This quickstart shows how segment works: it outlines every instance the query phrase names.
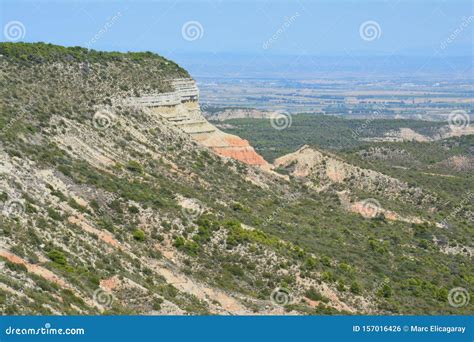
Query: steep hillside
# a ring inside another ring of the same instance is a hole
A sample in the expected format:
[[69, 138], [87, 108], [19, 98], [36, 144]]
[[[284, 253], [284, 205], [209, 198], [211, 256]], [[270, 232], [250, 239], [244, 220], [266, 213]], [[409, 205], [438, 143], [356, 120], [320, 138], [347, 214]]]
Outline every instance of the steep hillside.
[[130, 53], [100, 52], [42, 44], [0, 43], [0, 137], [0, 200], [2, 204], [0, 250], [0, 311], [7, 314], [330, 314], [346, 312], [363, 314], [432, 313], [459, 314], [470, 312], [473, 306], [455, 307], [449, 305], [448, 294], [453, 287], [472, 287], [472, 265], [468, 256], [455, 249], [469, 244], [463, 226], [448, 231], [428, 222], [418, 224], [366, 217], [347, 211], [335, 188], [317, 192], [303, 180], [293, 178], [289, 181], [266, 170], [267, 166], [244, 140], [221, 132], [202, 118], [197, 101], [197, 89], [187, 73], [174, 63], [152, 53]]
[[[274, 164], [280, 172], [285, 171], [291, 175], [308, 181], [308, 185], [318, 191], [327, 191], [331, 188], [340, 195], [340, 200], [347, 209], [357, 212], [366, 217], [374, 217], [382, 213], [388, 219], [410, 222], [423, 223], [424, 220], [414, 217], [405, 217], [392, 211], [384, 209], [374, 197], [382, 199], [390, 199], [390, 201], [400, 201], [408, 206], [402, 211], [406, 213], [417, 207], [422, 210], [426, 207], [433, 211], [437, 201], [436, 195], [424, 192], [421, 188], [408, 184], [397, 179], [369, 169], [365, 169], [352, 165], [333, 155], [319, 151], [308, 146], [304, 146], [295, 152], [276, 159]], [[372, 200], [367, 203], [363, 201], [364, 197]], [[362, 196], [362, 201], [357, 198]]]

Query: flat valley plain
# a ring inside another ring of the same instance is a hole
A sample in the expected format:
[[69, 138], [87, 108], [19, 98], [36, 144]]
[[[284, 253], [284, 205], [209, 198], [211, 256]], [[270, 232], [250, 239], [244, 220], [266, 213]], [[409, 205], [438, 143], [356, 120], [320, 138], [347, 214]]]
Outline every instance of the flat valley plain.
[[201, 106], [210, 107], [238, 107], [253, 108], [261, 110], [276, 110], [294, 113], [314, 113], [344, 116], [348, 116], [352, 118], [369, 118], [376, 114], [378, 118], [396, 118], [445, 121], [453, 110], [463, 110], [472, 115], [474, 107], [474, 88], [471, 79], [459, 79], [440, 81], [438, 77], [418, 80], [408, 77], [394, 77], [392, 78], [377, 79], [359, 77], [306, 79], [273, 78], [203, 77], [198, 79], [198, 83], [201, 93]]

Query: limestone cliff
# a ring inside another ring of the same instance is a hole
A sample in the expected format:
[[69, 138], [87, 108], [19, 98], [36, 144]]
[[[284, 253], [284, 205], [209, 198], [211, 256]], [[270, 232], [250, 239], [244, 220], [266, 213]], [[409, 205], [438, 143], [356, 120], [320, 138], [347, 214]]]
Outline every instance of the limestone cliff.
[[165, 119], [172, 125], [191, 136], [198, 143], [209, 148], [218, 155], [231, 158], [247, 164], [259, 166], [265, 169], [269, 169], [269, 165], [250, 145], [247, 140], [242, 139], [237, 136], [225, 133], [220, 130], [206, 120], [202, 114], [199, 105], [199, 91], [194, 81], [189, 78], [178, 78], [172, 80], [171, 83], [174, 90], [166, 93], [148, 94], [127, 99], [126, 103], [133, 106], [144, 107], [149, 113], [157, 115]]

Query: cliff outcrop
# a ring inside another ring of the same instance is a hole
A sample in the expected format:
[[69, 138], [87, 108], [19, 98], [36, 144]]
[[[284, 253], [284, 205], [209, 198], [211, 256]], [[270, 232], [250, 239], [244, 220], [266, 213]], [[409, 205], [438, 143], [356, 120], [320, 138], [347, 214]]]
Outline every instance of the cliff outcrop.
[[269, 169], [269, 165], [250, 145], [248, 141], [237, 136], [225, 133], [220, 130], [206, 120], [202, 114], [199, 105], [199, 91], [194, 81], [190, 78], [178, 78], [171, 81], [172, 86], [174, 90], [170, 92], [144, 95], [127, 99], [126, 104], [136, 106], [143, 107], [151, 114], [158, 115], [166, 120], [172, 125], [189, 135], [197, 142], [201, 145], [209, 148], [215, 153], [221, 156], [231, 158], [242, 162], [249, 165], [254, 165]]

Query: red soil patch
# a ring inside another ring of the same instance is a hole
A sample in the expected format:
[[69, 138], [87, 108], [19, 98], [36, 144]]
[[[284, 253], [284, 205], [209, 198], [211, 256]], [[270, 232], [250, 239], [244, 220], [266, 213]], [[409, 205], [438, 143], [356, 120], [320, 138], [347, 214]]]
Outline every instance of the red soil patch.
[[109, 291], [111, 291], [115, 288], [116, 288], [119, 283], [119, 278], [118, 280], [117, 276], [113, 276], [112, 278], [106, 279], [100, 281], [100, 287], [105, 289]]
[[220, 147], [214, 147], [212, 148], [215, 153], [222, 156], [231, 158], [242, 162], [251, 165], [266, 165], [267, 163], [260, 155], [255, 152], [251, 146], [247, 145], [246, 147], [242, 147], [242, 145], [238, 146]]
[[20, 257], [9, 252], [5, 250], [0, 250], [0, 256], [5, 258], [12, 263], [24, 265], [28, 271], [56, 284], [64, 288], [70, 288], [65, 282], [52, 272], [45, 268], [38, 265], [34, 265], [29, 263]]
[[86, 231], [90, 233], [92, 233], [98, 236], [102, 241], [106, 242], [106, 243], [118, 248], [121, 248], [120, 243], [115, 239], [111, 233], [102, 231], [98, 229], [94, 228], [87, 223], [85, 221], [81, 214], [80, 216], [76, 217], [77, 216], [70, 216], [67, 220], [71, 223], [79, 226]]

